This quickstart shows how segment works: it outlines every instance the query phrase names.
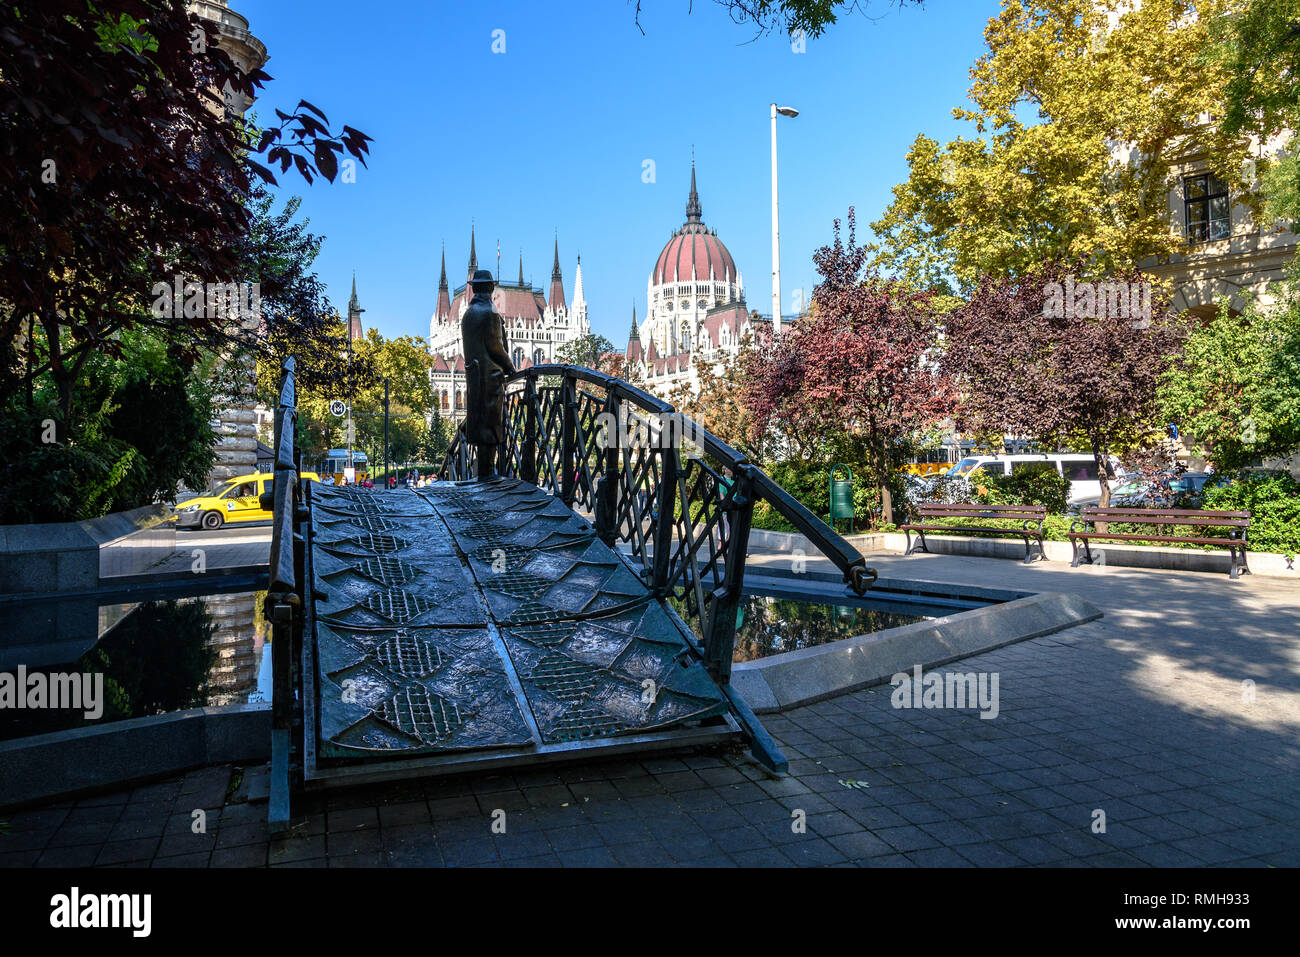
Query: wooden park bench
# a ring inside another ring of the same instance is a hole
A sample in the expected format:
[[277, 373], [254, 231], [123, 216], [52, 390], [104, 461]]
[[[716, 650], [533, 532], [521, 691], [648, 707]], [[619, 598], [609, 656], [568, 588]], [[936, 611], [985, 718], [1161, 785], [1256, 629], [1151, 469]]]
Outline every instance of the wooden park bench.
[[[1090, 540], [1119, 541], [1132, 541], [1208, 545], [1217, 545], [1228, 549], [1231, 555], [1230, 578], [1237, 579], [1240, 570], [1250, 574], [1246, 558], [1246, 536], [1251, 518], [1250, 511], [1168, 509], [1160, 508], [1105, 508], [1086, 506], [1072, 524], [1068, 535], [1074, 552], [1071, 567], [1077, 567], [1082, 559], [1090, 564], [1094, 561], [1090, 547]], [[1159, 526], [1188, 526], [1196, 528], [1223, 528], [1228, 530], [1228, 536], [1199, 537], [1163, 535]], [[1096, 523], [1119, 523], [1156, 526], [1152, 534], [1133, 533], [1097, 532]]]
[[[1045, 560], [1043, 545], [1043, 522], [1046, 516], [1046, 507], [1030, 505], [924, 504], [918, 506], [919, 523], [900, 526], [907, 536], [906, 556], [918, 551], [929, 552], [925, 540], [926, 533], [938, 531], [959, 533], [1012, 535], [1024, 538], [1026, 551], [1025, 564], [1031, 563], [1034, 559], [1030, 540], [1037, 540], [1037, 559]], [[934, 524], [933, 519], [980, 519], [1021, 522], [1021, 529], [992, 526]], [[918, 532], [918, 541], [914, 546], [910, 538], [913, 531]]]

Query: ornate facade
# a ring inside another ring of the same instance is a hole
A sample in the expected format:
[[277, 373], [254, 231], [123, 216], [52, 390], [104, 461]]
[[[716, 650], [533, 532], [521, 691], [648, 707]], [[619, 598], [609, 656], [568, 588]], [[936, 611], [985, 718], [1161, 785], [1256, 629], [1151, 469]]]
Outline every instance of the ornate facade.
[[[557, 352], [565, 344], [590, 333], [580, 256], [576, 266], [573, 303], [567, 303], [556, 239], [549, 295], [525, 282], [521, 256], [517, 282], [499, 281], [493, 293], [493, 305], [504, 321], [508, 350], [517, 369], [555, 361]], [[460, 322], [472, 296], [467, 280], [479, 268], [472, 229], [466, 282], [453, 289], [449, 286], [443, 252], [436, 308], [430, 320], [429, 346], [434, 359], [431, 380], [435, 399], [443, 415], [458, 423], [464, 419], [465, 381]]]
[[[259, 411], [254, 395], [256, 372], [253, 359], [237, 360], [236, 394], [221, 397], [222, 410], [214, 424], [218, 435], [215, 464], [208, 477], [208, 485], [212, 486], [232, 477], [256, 471]], [[220, 38], [220, 46], [245, 73], [264, 65], [269, 57], [264, 44], [250, 32], [248, 20], [228, 7], [228, 0], [190, 0], [186, 8], [203, 19]], [[230, 113], [242, 116], [251, 104], [245, 97], [227, 91], [227, 108]]]
[[737, 351], [744, 336], [752, 331], [755, 323], [769, 321], [747, 311], [742, 277], [728, 249], [704, 223], [693, 161], [685, 222], [671, 237], [660, 253], [648, 278], [646, 320], [638, 327], [635, 306], [625, 355], [630, 373], [638, 375], [649, 390], [665, 398], [683, 386], [698, 390], [698, 363], [717, 363]]

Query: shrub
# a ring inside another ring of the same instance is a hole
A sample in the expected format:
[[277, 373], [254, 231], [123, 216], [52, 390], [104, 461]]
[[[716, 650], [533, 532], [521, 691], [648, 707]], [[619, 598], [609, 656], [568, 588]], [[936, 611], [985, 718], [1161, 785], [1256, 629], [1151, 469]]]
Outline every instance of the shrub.
[[1037, 505], [1046, 506], [1049, 513], [1058, 514], [1067, 510], [1070, 485], [1052, 463], [1042, 462], [1015, 470], [1009, 475], [1004, 476], [990, 475], [988, 480], [978, 483], [975, 499], [981, 503], [996, 505]]
[[1252, 514], [1252, 521], [1247, 538], [1251, 550], [1283, 553], [1291, 558], [1300, 552], [1300, 483], [1287, 473], [1238, 473], [1227, 480], [1208, 483], [1203, 491], [1203, 507], [1212, 510], [1248, 509]]

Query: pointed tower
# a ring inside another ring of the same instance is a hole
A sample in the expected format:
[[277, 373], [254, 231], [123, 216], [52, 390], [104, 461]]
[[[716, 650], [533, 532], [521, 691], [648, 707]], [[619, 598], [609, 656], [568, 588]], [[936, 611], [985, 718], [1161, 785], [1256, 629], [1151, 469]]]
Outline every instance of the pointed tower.
[[364, 331], [361, 324], [361, 315], [365, 310], [360, 306], [356, 288], [356, 281], [354, 272], [351, 295], [348, 307], [348, 332], [349, 342], [358, 339], [364, 338]]
[[554, 257], [550, 291], [548, 299], [548, 305], [552, 312], [558, 312], [566, 308], [566, 304], [561, 271], [558, 255], [558, 235], [555, 241]]
[[643, 356], [643, 349], [639, 335], [636, 311], [636, 305], [634, 300], [633, 304], [631, 328], [625, 353], [629, 359], [640, 361]]
[[449, 285], [446, 272], [445, 261], [445, 245], [441, 257], [440, 281], [439, 279], [437, 306], [435, 315], [439, 322], [445, 322], [450, 318], [451, 310], [449, 291]]
[[[702, 217], [702, 209], [697, 189], [694, 159], [692, 157], [691, 182], [686, 209], [687, 216], [686, 223], [686, 231], [697, 232], [703, 232]], [[698, 227], [690, 230], [691, 226]]]
[[475, 244], [475, 237], [474, 228], [472, 224], [471, 233], [471, 245], [467, 273], [467, 283], [472, 279], [474, 272], [478, 269], [478, 265]]
[[575, 291], [574, 306], [585, 305], [585, 299], [580, 255], [578, 256], [575, 277]]
[[522, 262], [522, 251], [520, 251], [519, 264], [518, 285], [522, 288], [524, 285], [524, 276]]

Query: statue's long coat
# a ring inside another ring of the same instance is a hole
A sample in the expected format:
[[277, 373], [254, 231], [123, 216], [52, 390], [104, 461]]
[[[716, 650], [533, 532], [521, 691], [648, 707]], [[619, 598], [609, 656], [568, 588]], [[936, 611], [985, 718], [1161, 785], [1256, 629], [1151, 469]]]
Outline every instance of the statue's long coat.
[[515, 371], [506, 349], [503, 320], [492, 306], [490, 293], [476, 293], [461, 320], [463, 351], [466, 369], [466, 415], [464, 431], [467, 440], [473, 445], [499, 445], [504, 443], [503, 407], [504, 395], [504, 376]]

